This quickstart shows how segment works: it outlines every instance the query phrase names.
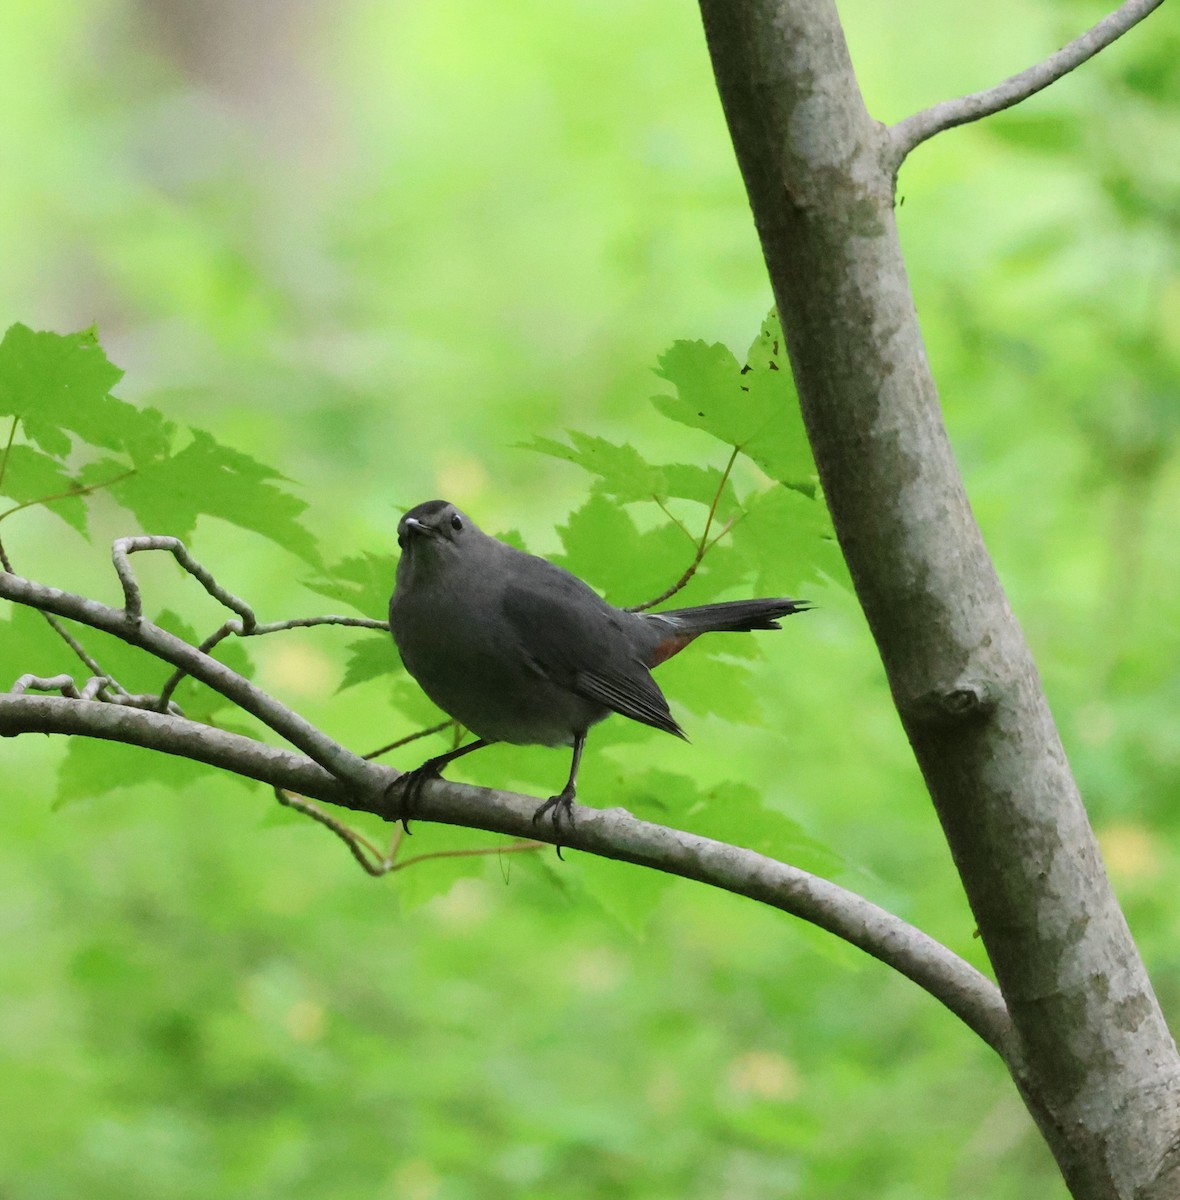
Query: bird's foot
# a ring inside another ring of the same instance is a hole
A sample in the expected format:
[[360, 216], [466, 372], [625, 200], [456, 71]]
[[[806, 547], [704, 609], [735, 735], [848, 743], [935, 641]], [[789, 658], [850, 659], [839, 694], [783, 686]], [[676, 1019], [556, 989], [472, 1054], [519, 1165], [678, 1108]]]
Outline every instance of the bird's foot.
[[[563, 817], [571, 829], [575, 827], [573, 804], [575, 793], [573, 788], [567, 787], [563, 792], [548, 799], [535, 810], [531, 821], [535, 824], [547, 813], [551, 813], [551, 820], [555, 830], [559, 832]], [[558, 857], [562, 859], [561, 845], [557, 842], [555, 846]]]
[[388, 800], [395, 792], [400, 792], [398, 804], [398, 818], [406, 835], [411, 834], [409, 823], [413, 808], [423, 787], [427, 781], [441, 778], [440, 771], [442, 763], [436, 758], [432, 758], [410, 771], [403, 774], [386, 788], [385, 796]]

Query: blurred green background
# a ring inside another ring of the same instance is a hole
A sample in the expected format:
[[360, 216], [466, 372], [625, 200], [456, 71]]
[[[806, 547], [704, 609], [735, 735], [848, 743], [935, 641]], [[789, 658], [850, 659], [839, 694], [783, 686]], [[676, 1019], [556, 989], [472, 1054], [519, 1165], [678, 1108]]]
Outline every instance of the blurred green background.
[[[26, 738], [5, 746], [0, 852], [0, 1196], [32, 1198], [265, 1196], [455, 1200], [478, 1197], [1053, 1197], [1065, 1192], [998, 1060], [931, 999], [885, 969], [788, 918], [704, 889], [570, 856], [494, 856], [463, 868], [427, 864], [373, 884], [321, 828], [275, 815], [267, 794], [205, 773], [179, 791], [136, 782], [53, 809], [61, 743]], [[31, 0], [0, 6], [0, 320], [67, 332], [96, 322], [110, 357], [128, 372], [118, 394], [200, 427], [291, 476], [329, 557], [388, 552], [398, 511], [434, 494], [460, 501], [488, 529], [517, 529], [538, 552], [558, 551], [557, 527], [586, 499], [588, 476], [515, 446], [570, 427], [638, 445], [654, 460], [723, 466], [723, 451], [652, 409], [655, 358], [677, 337], [723, 341], [744, 353], [771, 301], [693, 7], [686, 3], [309, 0]], [[1037, 659], [1120, 895], [1169, 1015], [1180, 1005], [1176, 878], [1180, 829], [1180, 634], [1177, 437], [1180, 420], [1180, 35], [1166, 9], [1101, 57], [1021, 109], [923, 146], [902, 172], [899, 218], [932, 361], [975, 509]], [[640, 765], [749, 786], [823, 847], [834, 875], [984, 966], [980, 945], [853, 599], [800, 569], [800, 584], [822, 607], [758, 646], [761, 724], [731, 725], [665, 679], [694, 743], [623, 732], [588, 754], [588, 802], [614, 803], [607, 772]], [[1104, 8], [1071, 0], [1006, 0], [978, 9], [851, 0], [840, 5], [870, 111], [885, 122], [1021, 69], [1090, 24]], [[260, 683], [357, 750], [401, 733], [383, 680], [338, 693], [349, 638], [323, 629], [255, 649]], [[192, 549], [268, 620], [326, 611], [294, 557], [235, 528], [204, 521]], [[31, 510], [3, 527], [18, 570], [112, 601], [105, 547], [124, 517], [99, 505], [91, 548], [50, 514]], [[149, 598], [211, 629], [218, 618], [171, 569], [144, 566]], [[565, 760], [532, 750], [538, 795]], [[413, 849], [430, 850], [439, 832], [422, 826]]]

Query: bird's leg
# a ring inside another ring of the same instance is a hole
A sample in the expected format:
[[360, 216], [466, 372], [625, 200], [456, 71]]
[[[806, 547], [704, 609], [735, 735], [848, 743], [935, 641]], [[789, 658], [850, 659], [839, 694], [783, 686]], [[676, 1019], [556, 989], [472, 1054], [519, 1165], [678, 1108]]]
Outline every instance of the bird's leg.
[[559, 828], [562, 815], [566, 818], [572, 828], [574, 824], [573, 803], [576, 793], [576, 779], [587, 735], [584, 731], [575, 735], [570, 773], [566, 785], [560, 794], [551, 797], [536, 809], [532, 819], [534, 824], [547, 812], [552, 812], [552, 822], [555, 828]]
[[406, 833], [410, 832], [408, 826], [412, 806], [419, 794], [423, 785], [429, 780], [440, 778], [441, 769], [451, 762], [471, 752], [491, 744], [483, 739], [479, 739], [470, 744], [431, 758], [412, 771], [404, 773], [385, 790], [387, 796], [395, 789], [401, 790], [401, 798], [399, 819]]

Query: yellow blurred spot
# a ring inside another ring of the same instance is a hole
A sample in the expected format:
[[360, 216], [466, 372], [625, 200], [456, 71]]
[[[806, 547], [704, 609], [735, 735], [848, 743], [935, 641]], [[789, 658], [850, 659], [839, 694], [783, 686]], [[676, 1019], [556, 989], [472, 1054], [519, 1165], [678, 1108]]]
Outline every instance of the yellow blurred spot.
[[442, 1182], [440, 1177], [431, 1165], [422, 1159], [413, 1159], [401, 1165], [394, 1173], [392, 1179], [392, 1195], [398, 1200], [430, 1200], [438, 1194]]
[[684, 1091], [676, 1074], [672, 1070], [665, 1069], [660, 1071], [653, 1077], [645, 1091], [645, 1099], [648, 1107], [658, 1115], [666, 1116], [676, 1111], [683, 1101]]
[[338, 682], [338, 670], [330, 658], [307, 640], [300, 640], [301, 630], [275, 635], [269, 640], [280, 643], [267, 648], [268, 652], [259, 665], [262, 685], [268, 690], [287, 695], [322, 699], [331, 695]]
[[479, 498], [487, 488], [488, 480], [487, 473], [483, 465], [478, 459], [471, 456], [457, 456], [439, 466], [436, 475], [439, 491], [439, 498], [452, 500], [462, 507]]
[[440, 922], [452, 926], [467, 928], [481, 924], [488, 918], [491, 908], [487, 886], [482, 880], [467, 878], [457, 880], [447, 892], [431, 901], [429, 907]]
[[579, 954], [572, 963], [571, 978], [573, 984], [583, 993], [598, 994], [613, 992], [622, 984], [626, 974], [625, 962], [621, 956], [607, 947], [598, 947]]
[[1078, 710], [1075, 720], [1075, 727], [1078, 737], [1089, 746], [1097, 748], [1106, 745], [1115, 732], [1115, 718], [1110, 705], [1095, 701]]
[[295, 1002], [287, 1011], [284, 1018], [284, 1024], [288, 1032], [296, 1041], [305, 1042], [317, 1041], [323, 1036], [325, 1021], [324, 1007], [309, 1000]]
[[1160, 865], [1158, 855], [1150, 834], [1143, 826], [1128, 822], [1109, 826], [1100, 832], [1098, 836], [1103, 857], [1112, 876], [1127, 879], [1153, 878], [1159, 875]]
[[740, 1056], [730, 1064], [728, 1075], [729, 1088], [736, 1094], [760, 1100], [787, 1101], [797, 1098], [801, 1091], [801, 1084], [793, 1065], [783, 1055], [769, 1051], [751, 1051]]

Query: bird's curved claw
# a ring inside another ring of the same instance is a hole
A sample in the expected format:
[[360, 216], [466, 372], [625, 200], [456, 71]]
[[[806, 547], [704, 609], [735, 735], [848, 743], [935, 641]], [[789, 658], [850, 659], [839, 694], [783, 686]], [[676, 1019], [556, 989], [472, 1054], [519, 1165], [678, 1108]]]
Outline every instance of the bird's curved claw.
[[[555, 831], [559, 832], [563, 816], [572, 830], [576, 825], [573, 808], [574, 794], [573, 789], [567, 787], [562, 793], [550, 797], [535, 810], [531, 821], [534, 825], [547, 813], [551, 813], [551, 820]], [[558, 857], [564, 861], [559, 843], [555, 843], [555, 847]]]
[[430, 759], [411, 771], [404, 773], [386, 787], [385, 795], [388, 800], [395, 792], [400, 792], [399, 813], [398, 818], [406, 835], [412, 835], [409, 823], [412, 809], [424, 785], [428, 780], [441, 778], [439, 765], [434, 759]]

